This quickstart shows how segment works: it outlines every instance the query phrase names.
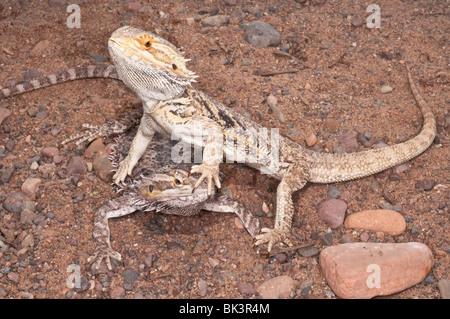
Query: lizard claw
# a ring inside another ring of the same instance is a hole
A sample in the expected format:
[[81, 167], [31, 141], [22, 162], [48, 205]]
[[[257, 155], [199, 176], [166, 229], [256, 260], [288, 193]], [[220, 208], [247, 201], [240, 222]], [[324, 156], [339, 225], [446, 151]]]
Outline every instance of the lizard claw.
[[200, 165], [196, 165], [191, 167], [190, 174], [195, 173], [200, 173], [201, 175], [194, 186], [194, 189], [198, 188], [206, 177], [207, 180], [207, 193], [209, 197], [212, 193], [212, 180], [214, 179], [215, 184], [220, 190], [221, 186], [221, 185], [219, 177], [219, 167], [214, 165], [210, 165], [203, 163]]
[[108, 246], [104, 247], [100, 247], [96, 248], [94, 255], [89, 257], [87, 261], [90, 262], [94, 261], [91, 267], [92, 270], [97, 271], [100, 267], [102, 261], [105, 260], [108, 270], [112, 270], [111, 262], [110, 258], [112, 258], [116, 259], [120, 261], [121, 257], [120, 253], [119, 253]]
[[290, 233], [289, 230], [275, 229], [266, 228], [262, 228], [261, 230], [261, 234], [255, 236], [256, 241], [253, 246], [256, 246], [267, 243], [268, 245], [268, 252], [270, 252], [271, 251], [273, 246], [278, 243], [283, 243], [289, 245], [287, 246], [292, 246], [292, 244], [288, 237], [289, 237]]
[[119, 166], [116, 172], [113, 177], [114, 182], [115, 184], [119, 184], [120, 182], [124, 182], [127, 176], [132, 176], [132, 171], [134, 167], [131, 162], [130, 158], [127, 156], [119, 165]]

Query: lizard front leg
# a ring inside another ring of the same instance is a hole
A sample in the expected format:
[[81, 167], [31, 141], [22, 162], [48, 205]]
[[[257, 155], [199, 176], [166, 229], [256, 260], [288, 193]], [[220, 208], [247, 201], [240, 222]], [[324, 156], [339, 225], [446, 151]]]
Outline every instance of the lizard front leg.
[[[221, 128], [215, 123], [209, 121], [205, 122], [201, 121], [199, 127], [205, 126], [206, 130], [205, 131], [207, 137], [205, 146], [203, 152], [202, 164], [192, 166], [191, 173], [200, 173], [201, 175], [194, 186], [195, 189], [200, 186], [203, 181], [207, 178], [207, 193], [209, 197], [212, 193], [213, 179], [216, 186], [220, 189], [221, 185], [219, 177], [219, 165], [223, 158], [223, 134]], [[194, 121], [194, 126], [196, 125]]]
[[148, 113], [144, 113], [140, 123], [139, 128], [133, 140], [128, 154], [124, 160], [120, 163], [118, 168], [116, 172], [113, 177], [114, 182], [118, 184], [126, 179], [127, 175], [132, 175], [132, 171], [134, 167], [138, 161], [142, 156], [146, 150], [154, 135], [155, 131], [150, 124], [154, 122], [153, 121]]
[[309, 174], [308, 175], [309, 170], [306, 162], [300, 161], [293, 164], [284, 175], [277, 189], [276, 212], [274, 229], [266, 228], [261, 229], [261, 234], [256, 236], [256, 240], [255, 245], [268, 244], [269, 253], [274, 245], [279, 242], [284, 243], [290, 246], [292, 245], [289, 239], [294, 211], [294, 208], [292, 196], [295, 191], [299, 190], [305, 186], [307, 182]]

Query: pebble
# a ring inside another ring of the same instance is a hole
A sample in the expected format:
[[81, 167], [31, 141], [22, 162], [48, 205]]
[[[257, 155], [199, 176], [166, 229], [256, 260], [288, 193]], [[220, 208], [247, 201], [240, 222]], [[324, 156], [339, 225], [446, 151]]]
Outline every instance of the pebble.
[[248, 24], [245, 30], [245, 40], [250, 43], [253, 47], [259, 48], [271, 46], [276, 46], [280, 44], [281, 40], [281, 36], [279, 32], [273, 28], [270, 24], [260, 21], [253, 21]]
[[238, 286], [238, 290], [241, 294], [248, 295], [255, 295], [256, 293], [256, 289], [251, 285], [247, 283], [239, 283]]
[[333, 237], [332, 233], [325, 233], [322, 237], [321, 239], [323, 244], [326, 246], [332, 246], [333, 244]]
[[332, 185], [327, 189], [327, 197], [330, 199], [338, 199], [341, 195], [341, 194], [338, 188]]
[[14, 284], [18, 284], [20, 279], [20, 277], [18, 273], [14, 272], [9, 272], [7, 275], [8, 280], [12, 281]]
[[10, 181], [14, 174], [15, 170], [15, 168], [13, 167], [5, 167], [1, 169], [0, 174], [0, 185], [6, 185]]
[[219, 27], [228, 24], [230, 20], [230, 16], [228, 15], [213, 15], [215, 16], [210, 16], [202, 19], [201, 22], [203, 27]]
[[59, 149], [55, 147], [45, 147], [41, 150], [41, 154], [44, 158], [45, 157], [53, 159], [53, 157], [59, 155]]
[[0, 125], [2, 124], [4, 120], [10, 116], [11, 112], [9, 109], [2, 107], [0, 107]]
[[450, 299], [450, 280], [448, 279], [440, 279], [437, 285], [439, 289], [441, 297], [441, 299]]
[[107, 182], [111, 181], [113, 173], [113, 167], [110, 159], [108, 155], [106, 154], [102, 154], [94, 159], [93, 164], [93, 169], [95, 172], [96, 176], [100, 178], [103, 181]]
[[273, 113], [278, 120], [282, 123], [283, 123], [287, 120], [286, 119], [285, 115], [281, 112], [277, 106], [277, 102], [278, 102], [277, 98], [271, 94], [267, 98], [267, 102]]
[[318, 140], [317, 136], [313, 133], [312, 133], [305, 139], [306, 145], [310, 147], [315, 145], [318, 141]]
[[291, 277], [284, 275], [272, 278], [264, 282], [255, 289], [263, 299], [285, 299], [289, 297], [291, 292], [295, 286], [295, 281]]
[[199, 294], [202, 298], [203, 297], [206, 295], [207, 291], [207, 284], [205, 280], [201, 279], [198, 282]]
[[344, 224], [346, 228], [353, 228], [362, 229], [368, 231], [379, 232], [383, 232], [395, 236], [400, 234], [404, 232], [406, 228], [406, 222], [402, 215], [395, 211], [382, 209], [375, 210], [368, 210], [355, 213], [352, 214], [347, 217]]
[[424, 180], [420, 180], [416, 181], [415, 186], [415, 188], [423, 189], [425, 191], [429, 191], [434, 188], [435, 183], [433, 180], [427, 179], [422, 179]]
[[364, 20], [361, 17], [357, 16], [353, 18], [352, 17], [351, 23], [353, 26], [358, 27], [364, 24]]
[[29, 199], [23, 192], [19, 191], [14, 193], [6, 198], [3, 202], [3, 207], [9, 212], [16, 213], [20, 213], [22, 210], [22, 202]]
[[127, 269], [123, 271], [121, 275], [124, 281], [124, 286], [125, 290], [132, 290], [134, 282], [139, 278], [140, 274], [136, 271], [133, 269]]
[[137, 11], [138, 10], [143, 6], [141, 2], [137, 1], [132, 1], [134, 2], [129, 2], [128, 5], [128, 9], [133, 11]]
[[48, 53], [50, 50], [50, 41], [48, 40], [43, 40], [39, 42], [31, 49], [30, 54], [34, 56], [42, 55]]
[[369, 298], [388, 295], [402, 291], [424, 280], [434, 264], [431, 250], [425, 244], [414, 242], [408, 243], [349, 243], [325, 248], [320, 255], [319, 260], [322, 272], [329, 286], [339, 298]]
[[125, 289], [123, 287], [117, 286], [111, 290], [110, 295], [111, 298], [114, 299], [120, 298], [125, 296]]
[[73, 156], [69, 161], [68, 165], [67, 166], [67, 175], [71, 178], [75, 185], [83, 178], [87, 171], [87, 166], [82, 157], [78, 156]]
[[329, 199], [319, 204], [318, 209], [318, 217], [322, 220], [333, 229], [334, 229], [342, 225], [344, 221], [345, 215], [347, 209], [347, 205], [344, 201], [337, 199]]
[[336, 119], [328, 118], [324, 120], [323, 125], [326, 130], [331, 133], [336, 131], [340, 129], [341, 125]]
[[391, 93], [393, 90], [393, 88], [389, 86], [383, 86], [380, 90], [381, 93], [384, 94]]
[[299, 254], [303, 257], [313, 257], [319, 254], [319, 250], [315, 247], [311, 246], [307, 247], [300, 248], [297, 250]]
[[339, 144], [343, 149], [346, 153], [350, 153], [354, 152], [358, 149], [358, 145], [357, 136], [355, 133], [346, 133], [339, 136], [338, 140]]
[[28, 209], [22, 209], [21, 213], [20, 214], [20, 222], [23, 224], [27, 224], [32, 225], [34, 220], [38, 215], [32, 211]]

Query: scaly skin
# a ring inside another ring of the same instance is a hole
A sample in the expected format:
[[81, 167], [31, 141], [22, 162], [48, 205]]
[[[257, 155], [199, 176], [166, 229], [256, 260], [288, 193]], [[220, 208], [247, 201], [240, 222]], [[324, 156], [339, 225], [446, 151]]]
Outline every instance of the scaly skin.
[[[187, 216], [198, 214], [202, 210], [236, 214], [252, 237], [256, 236], [260, 230], [259, 220], [252, 215], [246, 208], [237, 201], [220, 194], [213, 193], [213, 196], [208, 196], [206, 184], [202, 183], [198, 188], [193, 188], [198, 179], [189, 174], [189, 169], [192, 165], [188, 163], [174, 164], [171, 155], [174, 143], [156, 133], [152, 144], [144, 153], [133, 170], [133, 178], [117, 185], [120, 196], [111, 200], [96, 211], [94, 219], [94, 238], [96, 247], [94, 255], [90, 257], [89, 262], [93, 262], [91, 269], [97, 271], [104, 259], [108, 268], [112, 270], [110, 258], [121, 260], [121, 255], [110, 246], [110, 230], [108, 224], [108, 219], [127, 215], [137, 211], [154, 211], [169, 214]], [[135, 130], [130, 130], [142, 112], [134, 112], [119, 121], [110, 121], [99, 127], [87, 127], [91, 130], [83, 135], [74, 136], [70, 140], [80, 139], [84, 140], [86, 136], [90, 141], [99, 136], [107, 136], [120, 134], [114, 145], [111, 160], [113, 167], [117, 167], [119, 163], [127, 155]]]

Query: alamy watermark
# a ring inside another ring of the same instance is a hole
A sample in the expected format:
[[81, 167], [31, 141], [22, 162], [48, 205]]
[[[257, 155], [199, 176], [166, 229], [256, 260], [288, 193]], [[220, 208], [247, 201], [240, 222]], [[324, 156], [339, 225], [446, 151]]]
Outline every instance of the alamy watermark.
[[367, 266], [366, 271], [366, 272], [371, 273], [367, 278], [366, 280], [366, 284], [369, 289], [376, 288], [381, 288], [381, 269], [379, 265], [375, 264], [371, 264]]
[[69, 289], [76, 288], [81, 288], [81, 269], [79, 265], [73, 264], [71, 264], [67, 266], [66, 271], [71, 274], [67, 277], [66, 282], [66, 284]]

